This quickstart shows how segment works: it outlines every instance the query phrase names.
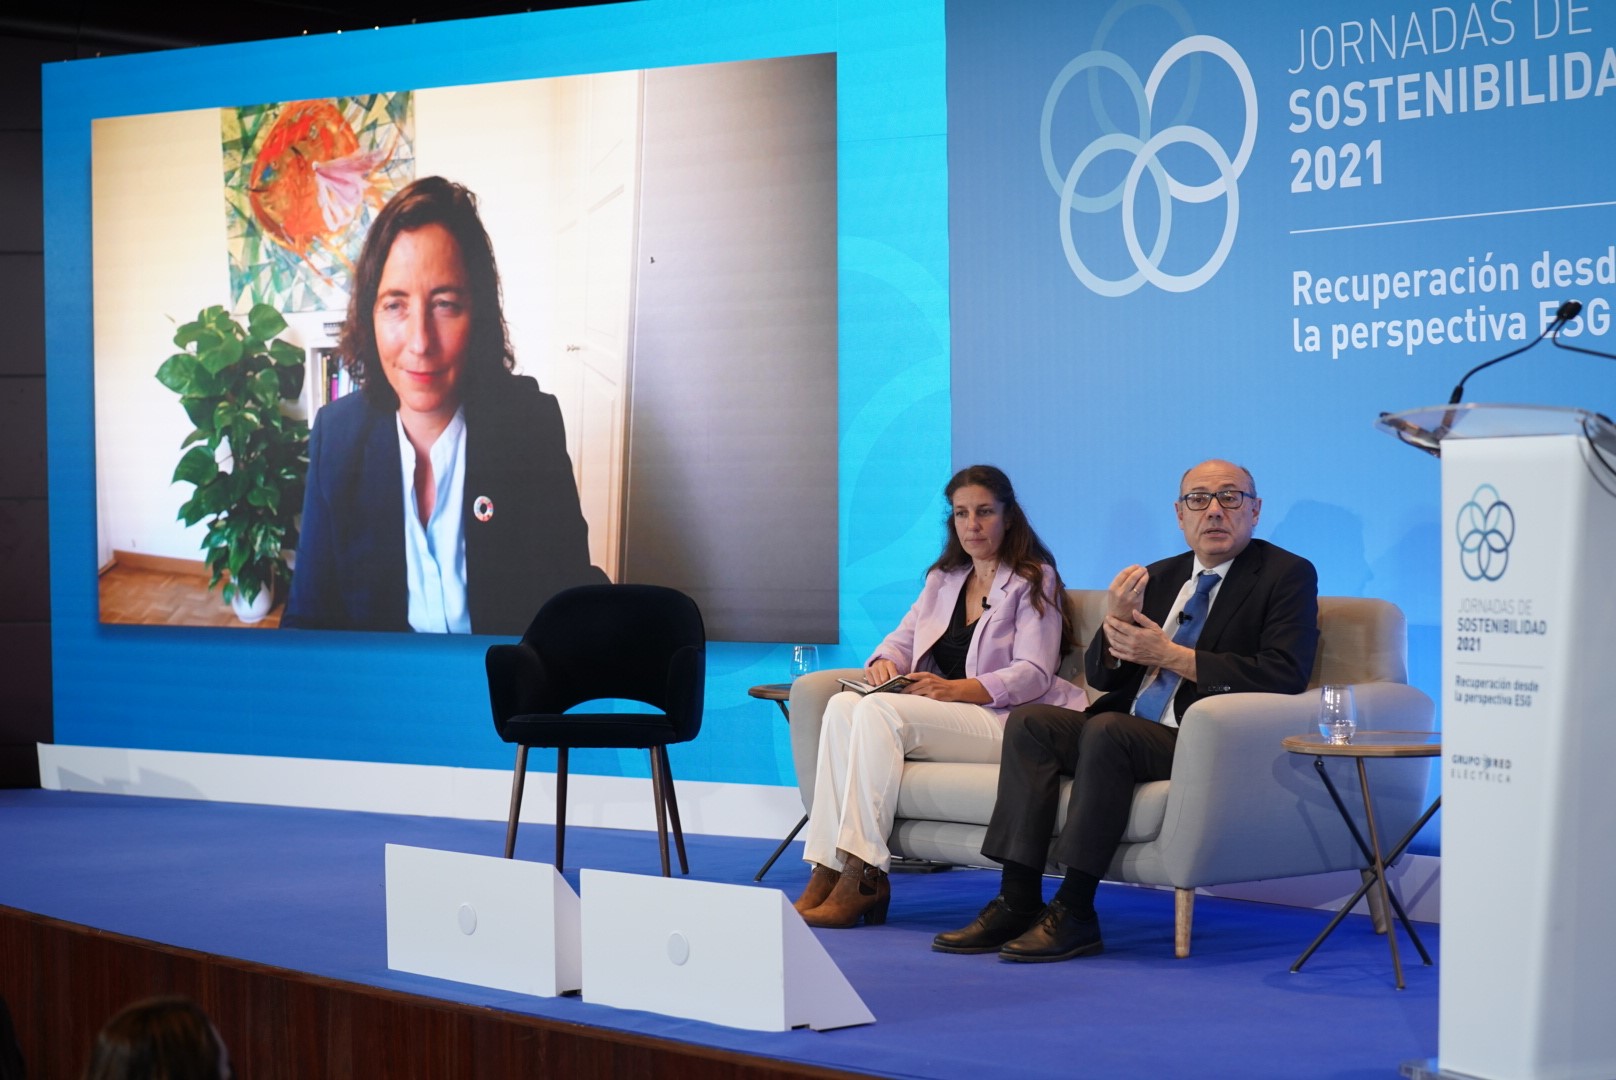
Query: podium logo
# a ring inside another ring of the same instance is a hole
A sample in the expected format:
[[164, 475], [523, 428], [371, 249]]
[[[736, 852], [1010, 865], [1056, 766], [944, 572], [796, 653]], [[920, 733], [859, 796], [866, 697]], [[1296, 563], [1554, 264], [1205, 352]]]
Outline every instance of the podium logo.
[[1508, 564], [1509, 550], [1515, 536], [1515, 519], [1511, 507], [1501, 499], [1492, 484], [1482, 484], [1476, 490], [1469, 501], [1461, 506], [1456, 519], [1456, 536], [1459, 548], [1461, 570], [1470, 581], [1497, 581], [1503, 576]]
[[[1232, 248], [1239, 222], [1239, 179], [1249, 161], [1257, 131], [1257, 94], [1249, 68], [1234, 47], [1211, 35], [1189, 35], [1167, 49], [1144, 80], [1121, 56], [1100, 48], [1103, 30], [1094, 49], [1080, 54], [1065, 65], [1048, 90], [1041, 117], [1041, 150], [1045, 172], [1060, 201], [1060, 234], [1065, 256], [1075, 276], [1092, 291], [1108, 298], [1128, 295], [1148, 282], [1167, 292], [1184, 293], [1198, 288], [1217, 274]], [[1207, 54], [1228, 67], [1238, 81], [1243, 103], [1242, 135], [1232, 153], [1201, 127], [1189, 122], [1196, 117], [1198, 79], [1192, 73], [1186, 98], [1159, 109], [1158, 94], [1168, 73], [1183, 60]], [[1225, 201], [1225, 224], [1215, 249], [1201, 266], [1183, 275], [1162, 270], [1163, 258], [1172, 240], [1173, 205], [1205, 203], [1222, 196]], [[1074, 78], [1088, 71], [1086, 104], [1105, 133], [1091, 141], [1064, 170], [1054, 160], [1052, 137], [1055, 109]], [[1120, 220], [1108, 227], [1119, 229], [1136, 272], [1123, 278], [1103, 278], [1086, 263], [1073, 228], [1073, 212], [1111, 219], [1111, 212], [1120, 208]], [[1205, 153], [1217, 170], [1216, 180], [1192, 185], [1169, 173], [1160, 156], [1164, 148], [1184, 143]], [[1125, 177], [1103, 195], [1080, 195], [1077, 190], [1085, 172], [1104, 154], [1132, 155]], [[1134, 100], [1133, 133], [1122, 129], [1107, 113], [1099, 95], [1097, 77], [1104, 70], [1121, 79]], [[1157, 198], [1156, 231], [1148, 251], [1140, 237], [1136, 205], [1140, 182], [1147, 169]]]
[[1447, 779], [1497, 784], [1512, 784], [1512, 760], [1477, 754], [1452, 754], [1447, 772]]

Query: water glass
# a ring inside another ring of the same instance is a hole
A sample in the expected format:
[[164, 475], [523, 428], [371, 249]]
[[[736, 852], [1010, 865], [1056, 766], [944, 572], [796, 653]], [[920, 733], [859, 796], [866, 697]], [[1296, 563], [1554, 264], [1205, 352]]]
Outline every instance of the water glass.
[[1333, 745], [1344, 745], [1350, 743], [1356, 728], [1356, 719], [1352, 687], [1344, 685], [1328, 685], [1321, 688], [1321, 698], [1318, 716], [1318, 726], [1321, 736]]
[[791, 676], [794, 680], [797, 677], [817, 670], [818, 666], [817, 647], [813, 645], [795, 645], [792, 650], [791, 667]]

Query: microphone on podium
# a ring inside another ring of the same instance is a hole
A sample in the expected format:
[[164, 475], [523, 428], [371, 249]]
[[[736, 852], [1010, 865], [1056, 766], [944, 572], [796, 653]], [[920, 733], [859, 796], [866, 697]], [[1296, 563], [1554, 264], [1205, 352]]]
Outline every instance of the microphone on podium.
[[1470, 377], [1484, 369], [1528, 350], [1547, 336], [1557, 348], [1616, 361], [1616, 354], [1568, 344], [1561, 340], [1560, 335], [1565, 326], [1583, 312], [1585, 306], [1578, 300], [1566, 300], [1559, 305], [1552, 321], [1539, 336], [1521, 347], [1480, 364], [1465, 373], [1453, 390], [1441, 424], [1433, 431], [1427, 432], [1416, 425], [1385, 412], [1381, 413], [1380, 420], [1404, 442], [1435, 456], [1440, 456], [1440, 443], [1451, 431], [1457, 416], [1457, 406], [1462, 399], [1464, 386]]
[[[1458, 405], [1462, 399], [1464, 386], [1470, 377], [1482, 370], [1531, 349], [1547, 336], [1553, 335], [1556, 345], [1560, 329], [1568, 322], [1581, 313], [1583, 306], [1580, 301], [1566, 300], [1557, 309], [1555, 317], [1538, 337], [1518, 348], [1476, 366], [1465, 373], [1453, 390], [1448, 405]], [[1575, 348], [1561, 345], [1564, 348]]]
[[1568, 301], [1561, 306], [1561, 311], [1572, 308], [1572, 313], [1560, 322], [1560, 326], [1552, 329], [1551, 336], [1552, 344], [1559, 348], [1566, 350], [1607, 359], [1616, 360], [1616, 354], [1567, 344], [1560, 339], [1560, 331], [1569, 320], [1582, 311], [1582, 305], [1576, 301]]

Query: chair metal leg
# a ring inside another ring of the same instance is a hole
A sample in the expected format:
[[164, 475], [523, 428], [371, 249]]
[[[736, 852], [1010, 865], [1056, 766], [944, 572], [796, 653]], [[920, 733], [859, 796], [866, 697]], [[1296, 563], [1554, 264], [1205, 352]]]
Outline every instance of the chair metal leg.
[[664, 790], [674, 838], [682, 874], [688, 875], [689, 871], [688, 863], [677, 802], [675, 783], [671, 770], [671, 764], [666, 746], [654, 748], [653, 752], [661, 757], [662, 768], [664, 779]]
[[562, 747], [558, 749], [557, 770], [556, 841], [555, 869], [560, 873], [563, 868], [568, 769], [568, 748]]
[[667, 829], [666, 808], [661, 759], [654, 747], [649, 749], [652, 782], [661, 864], [662, 877], [671, 877]]
[[515, 760], [512, 791], [504, 856], [507, 860], [513, 858], [520, 811], [523, 795], [528, 749], [526, 745], [518, 745]]
[[761, 881], [777, 860], [808, 822], [810, 815], [804, 814], [797, 823], [777, 847], [755, 876], [753, 881]]

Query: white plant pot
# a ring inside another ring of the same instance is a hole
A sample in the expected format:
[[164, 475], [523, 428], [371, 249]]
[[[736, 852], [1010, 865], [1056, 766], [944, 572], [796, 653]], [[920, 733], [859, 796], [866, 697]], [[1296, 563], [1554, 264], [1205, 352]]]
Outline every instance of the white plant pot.
[[244, 600], [239, 592], [232, 598], [232, 608], [239, 621], [248, 625], [256, 624], [266, 617], [273, 605], [273, 589], [268, 586], [262, 588], [250, 603]]

